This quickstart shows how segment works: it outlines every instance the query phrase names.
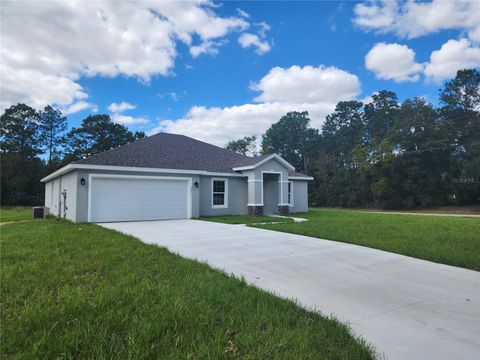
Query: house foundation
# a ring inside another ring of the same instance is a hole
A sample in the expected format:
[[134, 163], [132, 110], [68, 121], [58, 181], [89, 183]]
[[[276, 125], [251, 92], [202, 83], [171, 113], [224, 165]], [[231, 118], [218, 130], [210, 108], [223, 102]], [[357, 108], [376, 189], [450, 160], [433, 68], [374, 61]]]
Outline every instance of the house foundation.
[[287, 205], [279, 205], [278, 208], [278, 214], [284, 216], [289, 214], [289, 206]]
[[258, 216], [263, 215], [263, 206], [248, 206], [248, 213], [249, 215], [253, 215]]

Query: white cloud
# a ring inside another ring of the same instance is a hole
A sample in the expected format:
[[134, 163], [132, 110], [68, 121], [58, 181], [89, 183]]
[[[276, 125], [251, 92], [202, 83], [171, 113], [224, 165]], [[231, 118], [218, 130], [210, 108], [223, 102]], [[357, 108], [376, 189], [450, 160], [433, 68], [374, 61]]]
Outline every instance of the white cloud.
[[252, 89], [262, 93], [254, 99], [258, 102], [292, 102], [296, 103], [337, 102], [343, 100], [354, 98], [360, 91], [360, 82], [357, 76], [332, 66], [328, 67], [321, 65], [317, 67], [309, 66], [300, 67], [295, 65], [289, 68], [274, 67], [271, 71], [258, 82], [251, 85]]
[[135, 109], [137, 108], [137, 106], [125, 101], [118, 103], [112, 103], [108, 106], [108, 110], [113, 114], [109, 114], [114, 122], [124, 125], [130, 125], [145, 124], [149, 123], [149, 119], [142, 117], [135, 117], [122, 114], [125, 111]]
[[383, 33], [391, 32], [401, 37], [410, 39], [438, 32], [444, 30], [459, 30], [469, 37], [458, 40], [452, 39], [443, 44], [441, 48], [431, 53], [430, 62], [426, 64], [419, 64], [414, 61], [415, 53], [405, 45], [393, 44], [379, 44], [370, 51], [366, 58], [366, 67], [375, 72], [377, 78], [399, 81], [417, 81], [424, 66], [423, 71], [427, 79], [438, 82], [455, 76], [457, 70], [465, 68], [471, 68], [480, 66], [480, 49], [478, 45], [480, 41], [480, 0], [468, 0], [446, 1], [441, 0], [425, 1], [410, 0], [408, 1], [370, 1], [356, 5], [354, 9], [355, 15], [354, 22], [363, 29], [377, 31]]
[[169, 94], [172, 100], [176, 102], [179, 100], [179, 96], [176, 92], [172, 92]]
[[364, 104], [364, 105], [369, 104], [373, 102], [373, 96], [378, 94], [378, 92], [374, 92], [370, 95], [368, 95], [361, 99], [358, 100]]
[[480, 67], [480, 47], [473, 47], [470, 41], [466, 39], [459, 40], [448, 40], [439, 50], [433, 51], [430, 57], [430, 62], [425, 69], [425, 74], [428, 78], [438, 82], [449, 78], [453, 78], [458, 70], [466, 68], [471, 68]]
[[215, 55], [219, 52], [218, 48], [226, 42], [214, 41], [205, 41], [198, 45], [192, 46], [191, 46], [189, 50], [193, 58], [197, 58], [199, 56], [204, 54]]
[[154, 128], [148, 133], [153, 134], [161, 131], [182, 134], [214, 144], [222, 146], [232, 139], [254, 134], [259, 136], [267, 130], [272, 124], [276, 122], [289, 111], [309, 111], [312, 126], [321, 127], [326, 116], [333, 111], [335, 104], [331, 103], [304, 104], [292, 103], [277, 103], [247, 104], [223, 108], [215, 107], [209, 108], [201, 106], [192, 107], [185, 117], [178, 119], [168, 119], [160, 121], [157, 127]]
[[73, 80], [65, 76], [60, 75], [48, 74], [36, 70], [24, 68], [15, 68], [6, 63], [4, 58], [0, 67], [1, 88], [0, 89], [1, 96], [0, 101], [0, 111], [15, 103], [24, 103], [38, 109], [42, 108], [46, 105], [51, 104], [65, 105], [70, 104], [75, 100], [86, 99], [88, 96], [82, 87]]
[[273, 40], [271, 44], [266, 38], [267, 31], [271, 29], [270, 25], [265, 22], [260, 22], [254, 24], [257, 29], [257, 34], [246, 32], [241, 34], [238, 40], [239, 44], [244, 48], [248, 48], [251, 47], [255, 48], [255, 52], [259, 55], [263, 55], [271, 50], [273, 44]]
[[271, 27], [268, 23], [264, 22], [259, 22], [255, 24], [258, 29], [258, 32], [261, 38], [265, 38], [266, 36], [267, 30], [268, 32], [271, 28]]
[[480, 42], [480, 1], [476, 0], [466, 0], [446, 1], [442, 0], [424, 1], [401, 1], [390, 0], [386, 1], [371, 1], [356, 5], [354, 9], [355, 15], [354, 22], [359, 26], [367, 30], [373, 30], [381, 32], [393, 32], [399, 36], [408, 38], [410, 39], [444, 30], [454, 29], [466, 31], [472, 41]]
[[232, 31], [245, 31], [250, 25], [243, 17], [220, 17], [215, 14], [215, 3], [204, 0], [194, 2], [138, 1], [125, 2], [103, 1], [76, 2], [72, 1], [46, 1], [42, 2], [14, 1], [4, 1], [1, 6], [2, 38], [1, 54], [2, 62], [1, 108], [20, 101], [35, 106], [50, 104], [65, 106], [88, 97], [86, 91], [77, 82], [81, 76], [99, 76], [114, 77], [120, 75], [136, 78], [148, 83], [153, 75], [171, 75], [177, 53], [176, 45], [179, 40], [187, 45], [194, 56], [215, 52], [221, 40]]
[[289, 111], [309, 111], [312, 126], [320, 128], [327, 114], [333, 111], [337, 101], [355, 99], [360, 94], [360, 82], [356, 76], [342, 70], [332, 67], [293, 66], [287, 69], [276, 67], [257, 83], [252, 85], [253, 89], [262, 92], [255, 100], [262, 103], [248, 104], [221, 108], [197, 106], [191, 108], [185, 116], [179, 119], [170, 119], [160, 120], [158, 126], [151, 130], [150, 134], [162, 131], [182, 134], [221, 146], [233, 139], [254, 134], [259, 136], [269, 127]]
[[81, 111], [89, 109], [94, 113], [98, 112], [98, 108], [97, 105], [81, 100], [74, 103], [66, 107], [61, 109], [61, 110], [64, 115], [68, 115]]
[[375, 73], [376, 77], [380, 79], [391, 80], [398, 82], [407, 82], [405, 81], [416, 82], [419, 78], [419, 73], [421, 73], [423, 69], [423, 65], [415, 62], [415, 52], [407, 46], [394, 43], [390, 44], [384, 43], [378, 43], [369, 51], [365, 58], [365, 62], [366, 68]]
[[126, 110], [135, 109], [136, 107], [137, 106], [128, 102], [123, 101], [120, 103], [112, 103], [108, 106], [108, 110], [113, 113], [120, 113]]
[[116, 113], [115, 113], [111, 115], [113, 122], [118, 123], [124, 125], [128, 125], [145, 124], [149, 123], [149, 120], [143, 117], [134, 117]]
[[239, 15], [245, 18], [249, 18], [250, 17], [249, 13], [248, 13], [245, 11], [239, 8], [236, 9]]
[[239, 38], [239, 42], [242, 47], [245, 48], [251, 47], [251, 46], [256, 48], [255, 51], [257, 54], [262, 55], [266, 53], [271, 50], [271, 47], [267, 40], [262, 40], [258, 35], [250, 33], [243, 33]]
[[374, 72], [377, 78], [399, 82], [409, 81], [413, 82], [418, 80], [422, 72], [428, 80], [432, 80], [436, 82], [455, 77], [457, 70], [468, 68], [480, 67], [480, 47], [473, 46], [471, 41], [467, 39], [462, 39], [458, 40], [450, 40], [443, 44], [440, 49], [432, 52], [430, 58], [430, 62], [423, 64], [415, 63], [415, 52], [405, 45], [380, 43], [374, 46], [365, 57], [365, 65], [370, 71]]
[[353, 21], [358, 25], [366, 29], [371, 29], [389, 31], [394, 31], [393, 25], [395, 21], [395, 15], [398, 11], [398, 5], [395, 0], [394, 1], [378, 2], [369, 2], [366, 4], [357, 4], [354, 9], [356, 17]]

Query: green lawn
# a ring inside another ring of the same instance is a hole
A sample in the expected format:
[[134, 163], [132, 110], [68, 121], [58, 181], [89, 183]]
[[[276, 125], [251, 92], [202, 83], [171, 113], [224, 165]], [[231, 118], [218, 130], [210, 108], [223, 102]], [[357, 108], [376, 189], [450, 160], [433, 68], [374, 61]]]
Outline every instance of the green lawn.
[[225, 223], [230, 224], [244, 224], [263, 223], [293, 222], [293, 220], [288, 218], [282, 218], [270, 216], [264, 216], [242, 215], [226, 215], [224, 216], [203, 216], [198, 219], [202, 220]]
[[47, 219], [5, 225], [1, 227], [1, 342], [0, 346], [2, 358], [37, 358], [134, 359], [138, 358], [213, 359], [231, 358], [254, 359], [373, 359], [372, 349], [351, 336], [346, 326], [299, 307], [292, 302], [278, 298], [198, 262], [182, 258], [154, 245], [147, 245], [134, 238], [90, 224], [75, 224], [62, 220]]
[[306, 218], [310, 221], [298, 223], [257, 225], [257, 227], [327, 239], [361, 245], [432, 261], [476, 270], [480, 270], [480, 219], [476, 218], [442, 217], [413, 215], [381, 214], [344, 210], [312, 209], [307, 213], [295, 215]]
[[0, 208], [0, 222], [5, 222], [25, 220], [32, 219], [32, 208], [30, 207], [4, 207]]

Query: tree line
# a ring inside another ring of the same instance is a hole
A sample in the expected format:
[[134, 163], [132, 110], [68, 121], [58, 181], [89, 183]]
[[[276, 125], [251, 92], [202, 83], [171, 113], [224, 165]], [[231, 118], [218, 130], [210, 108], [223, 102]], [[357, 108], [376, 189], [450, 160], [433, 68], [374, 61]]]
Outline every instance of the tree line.
[[143, 132], [131, 132], [123, 125], [114, 123], [108, 115], [91, 115], [83, 120], [80, 127], [74, 127], [67, 132], [68, 123], [66, 118], [59, 110], [47, 105], [43, 110], [38, 111], [24, 104], [16, 104], [5, 110], [0, 119], [1, 189], [1, 205], [26, 205], [43, 204], [44, 187], [40, 179], [70, 162], [132, 142], [146, 136]]
[[[257, 138], [252, 136], [228, 142], [226, 148], [247, 155], [276, 152], [291, 163], [299, 171], [313, 176], [314, 180], [309, 189], [310, 204], [318, 206], [361, 207], [376, 207], [388, 209], [407, 209], [446, 205], [480, 204], [480, 73], [474, 69], [460, 70], [454, 79], [446, 83], [439, 93], [440, 106], [435, 107], [422, 98], [408, 99], [400, 103], [395, 92], [383, 90], [372, 96], [371, 102], [364, 104], [358, 101], [342, 101], [337, 104], [334, 112], [328, 116], [321, 129], [311, 128], [308, 112], [289, 112], [263, 134], [257, 152]], [[26, 205], [43, 204], [44, 189], [41, 178], [70, 162], [138, 140], [146, 135], [142, 132], [130, 132], [126, 126], [113, 122], [109, 115], [100, 114], [87, 116], [79, 126], [68, 130], [67, 118], [58, 110], [50, 106], [38, 111], [24, 104], [16, 104], [5, 110], [0, 119], [1, 189], [1, 205]]]
[[[376, 207], [386, 209], [408, 209], [450, 205], [480, 204], [480, 73], [474, 69], [459, 70], [454, 79], [446, 83], [439, 93], [439, 106], [435, 107], [420, 97], [399, 102], [396, 94], [392, 91], [382, 90], [372, 96], [371, 102], [364, 104], [358, 101], [342, 101], [337, 104], [334, 112], [328, 116], [321, 129], [311, 128], [308, 112], [289, 112], [262, 135], [260, 153], [278, 153], [299, 171], [315, 177], [309, 191], [310, 204], [318, 206], [351, 207]], [[225, 148], [244, 154], [250, 154], [254, 151], [255, 137], [247, 137], [242, 139], [229, 142]]]

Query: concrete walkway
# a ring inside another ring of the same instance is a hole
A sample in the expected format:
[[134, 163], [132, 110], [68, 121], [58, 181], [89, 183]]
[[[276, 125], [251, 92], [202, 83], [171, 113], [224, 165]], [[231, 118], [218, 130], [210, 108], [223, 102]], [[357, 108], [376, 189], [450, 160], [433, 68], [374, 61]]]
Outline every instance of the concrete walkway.
[[283, 219], [291, 219], [295, 222], [305, 222], [309, 220], [305, 218], [304, 218], [289, 216], [274, 215], [270, 215], [271, 217], [275, 217]]
[[250, 283], [283, 297], [296, 299], [303, 306], [321, 311], [351, 325], [354, 333], [362, 337], [375, 346], [379, 356], [388, 359], [477, 359], [480, 352], [480, 273], [359, 246], [302, 236], [240, 226], [193, 220], [173, 220], [168, 221], [134, 222], [101, 224], [102, 226], [132, 235], [149, 244], [157, 244], [185, 257], [207, 262], [212, 266], [245, 278]]

